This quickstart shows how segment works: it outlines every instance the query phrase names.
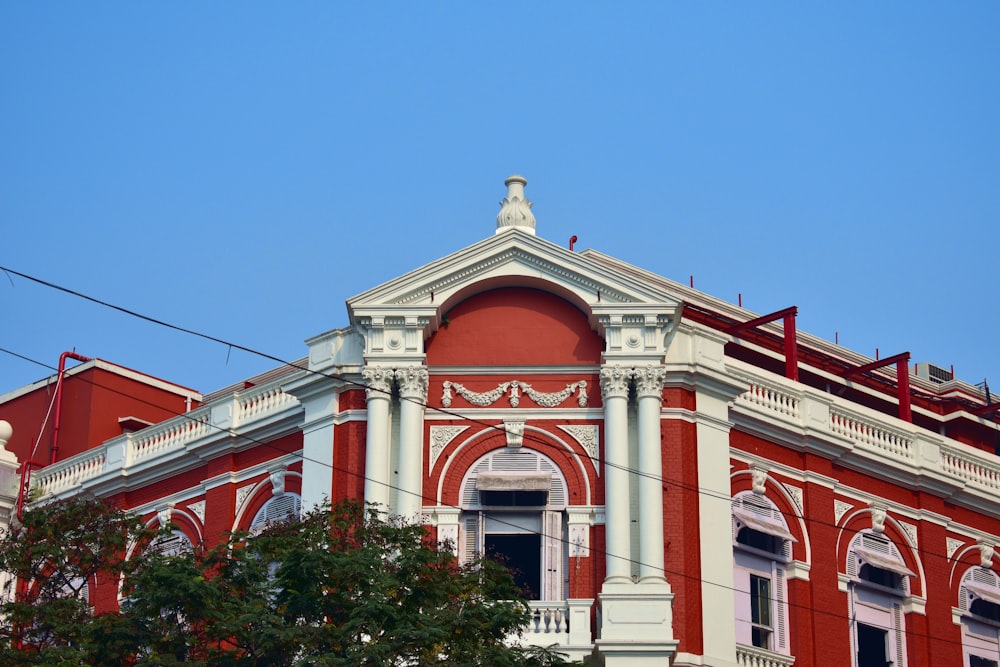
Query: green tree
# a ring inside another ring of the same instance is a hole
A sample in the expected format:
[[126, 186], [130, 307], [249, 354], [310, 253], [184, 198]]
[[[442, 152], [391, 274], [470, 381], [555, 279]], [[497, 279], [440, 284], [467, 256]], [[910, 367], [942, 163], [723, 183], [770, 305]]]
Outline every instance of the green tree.
[[[424, 528], [379, 516], [356, 502], [313, 510], [300, 519], [272, 524], [259, 533], [236, 533], [226, 542], [208, 550], [195, 549], [168, 556], [140, 548], [126, 566], [116, 558], [114, 570], [124, 574], [122, 612], [95, 617], [73, 611], [72, 633], [54, 634], [44, 646], [31, 646], [30, 661], [3, 664], [93, 664], [266, 666], [487, 665], [502, 667], [528, 667], [563, 664], [554, 651], [510, 645], [508, 640], [529, 624], [529, 610], [507, 569], [489, 559], [461, 565], [451, 553], [430, 542]], [[40, 608], [26, 599], [21, 610], [22, 628], [34, 622], [29, 612]], [[17, 547], [7, 535], [0, 539], [0, 550]], [[21, 530], [26, 546], [38, 534]], [[128, 538], [148, 540], [150, 536], [131, 531]], [[50, 534], [55, 545], [59, 529]], [[14, 627], [4, 636], [15, 637]], [[58, 615], [54, 608], [44, 614]]]
[[98, 581], [113, 586], [134, 569], [138, 562], [126, 559], [128, 550], [153, 534], [136, 518], [128, 515], [107, 502], [85, 496], [43, 504], [23, 513], [23, 517], [0, 535], [0, 570], [8, 576], [0, 608], [0, 665], [48, 665], [115, 664], [118, 656], [108, 655], [122, 639], [118, 614], [94, 616], [88, 594], [89, 584]]

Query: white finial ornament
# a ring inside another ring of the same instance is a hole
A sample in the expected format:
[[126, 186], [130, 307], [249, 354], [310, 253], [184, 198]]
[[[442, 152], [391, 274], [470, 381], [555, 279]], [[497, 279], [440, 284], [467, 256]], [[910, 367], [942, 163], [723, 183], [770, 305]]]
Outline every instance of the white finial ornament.
[[531, 211], [532, 203], [524, 196], [524, 187], [528, 182], [523, 176], [513, 175], [504, 180], [509, 190], [507, 196], [500, 203], [501, 209], [497, 216], [497, 234], [515, 228], [520, 229], [533, 235], [535, 234], [536, 221]]
[[6, 446], [13, 434], [13, 429], [9, 422], [0, 419], [0, 461], [4, 461], [17, 464], [17, 456], [12, 452], [6, 450]]

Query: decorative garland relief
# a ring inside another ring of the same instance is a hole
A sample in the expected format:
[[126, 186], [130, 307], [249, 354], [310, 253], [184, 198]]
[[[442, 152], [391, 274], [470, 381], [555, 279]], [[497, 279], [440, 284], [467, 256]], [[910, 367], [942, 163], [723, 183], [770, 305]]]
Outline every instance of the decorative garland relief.
[[587, 382], [583, 380], [568, 384], [562, 391], [548, 393], [536, 391], [529, 383], [517, 380], [511, 380], [500, 384], [493, 390], [486, 392], [475, 392], [456, 382], [446, 381], [443, 384], [442, 406], [446, 408], [451, 406], [453, 395], [452, 390], [472, 404], [481, 407], [492, 405], [507, 393], [510, 405], [515, 408], [519, 406], [520, 396], [522, 392], [538, 405], [542, 407], [556, 407], [569, 397], [573, 392], [577, 391], [577, 402], [580, 408], [587, 406], [588, 398], [586, 392]]

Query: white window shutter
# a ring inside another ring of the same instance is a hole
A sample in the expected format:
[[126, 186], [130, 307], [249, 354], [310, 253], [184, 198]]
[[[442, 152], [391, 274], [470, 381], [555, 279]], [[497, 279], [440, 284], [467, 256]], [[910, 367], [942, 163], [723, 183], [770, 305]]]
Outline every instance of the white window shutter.
[[542, 579], [543, 583], [542, 600], [564, 600], [563, 588], [564, 554], [563, 521], [562, 513], [553, 511], [544, 511], [543, 515], [542, 528]]
[[747, 645], [752, 645], [752, 637], [750, 583], [750, 576], [748, 571], [739, 567], [734, 570], [735, 603], [736, 623], [736, 643]]

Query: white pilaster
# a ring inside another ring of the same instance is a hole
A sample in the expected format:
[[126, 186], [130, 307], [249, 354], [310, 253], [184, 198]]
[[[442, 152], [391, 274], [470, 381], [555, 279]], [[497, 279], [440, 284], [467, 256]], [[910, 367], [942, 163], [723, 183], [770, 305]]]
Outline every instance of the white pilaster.
[[638, 444], [639, 550], [639, 583], [664, 582], [664, 540], [662, 474], [662, 449], [660, 419], [665, 372], [661, 364], [651, 364], [633, 369], [638, 405]]
[[[303, 408], [302, 429], [303, 436], [302, 463], [302, 510], [307, 511], [332, 499], [332, 484], [335, 441], [334, 423], [338, 402], [337, 387], [343, 385], [340, 381], [310, 373], [284, 386], [285, 391], [298, 398]], [[124, 453], [118, 457], [125, 461]]]
[[396, 369], [395, 376], [399, 389], [400, 407], [399, 479], [398, 506], [395, 512], [408, 520], [419, 521], [423, 505], [422, 492], [422, 479], [424, 412], [428, 389], [428, 370], [421, 366]]
[[378, 366], [368, 366], [361, 372], [366, 385], [367, 411], [366, 459], [365, 472], [364, 497], [366, 502], [388, 509], [389, 501], [389, 456], [389, 434], [390, 430], [389, 413], [392, 383], [395, 372], [391, 369]]
[[605, 492], [606, 514], [606, 545], [607, 559], [605, 583], [631, 583], [631, 563], [628, 454], [628, 398], [630, 370], [616, 365], [603, 367], [599, 373], [605, 414]]

